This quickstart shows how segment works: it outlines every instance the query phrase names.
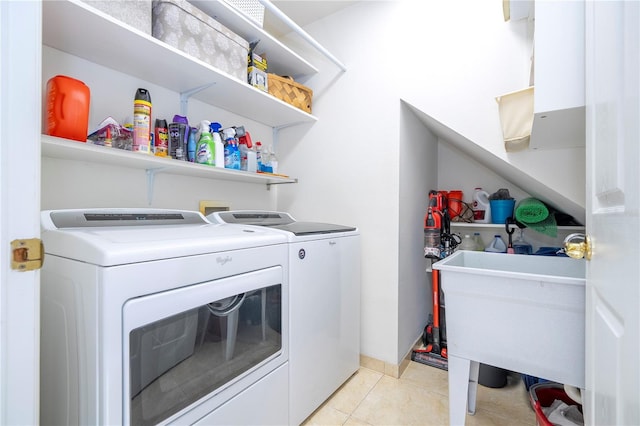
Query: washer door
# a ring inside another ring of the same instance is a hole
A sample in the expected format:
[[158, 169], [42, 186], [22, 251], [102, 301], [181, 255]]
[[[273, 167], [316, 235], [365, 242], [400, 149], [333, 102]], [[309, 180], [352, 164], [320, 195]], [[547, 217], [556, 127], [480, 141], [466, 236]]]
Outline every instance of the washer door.
[[124, 388], [125, 402], [123, 424], [154, 424], [178, 418], [186, 420], [184, 415], [200, 404], [207, 404], [207, 410], [212, 411], [242, 389], [234, 389], [241, 379], [251, 376], [258, 380], [274, 368], [270, 363], [282, 364], [287, 358], [283, 350], [282, 319], [283, 315], [282, 290], [282, 271], [280, 266], [237, 276], [180, 288], [166, 292], [129, 300], [123, 307], [125, 361]]

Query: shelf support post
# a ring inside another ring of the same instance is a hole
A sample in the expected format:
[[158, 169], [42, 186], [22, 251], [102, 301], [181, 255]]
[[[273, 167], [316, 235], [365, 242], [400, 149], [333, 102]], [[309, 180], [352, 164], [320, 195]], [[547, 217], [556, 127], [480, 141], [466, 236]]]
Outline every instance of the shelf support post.
[[295, 126], [302, 124], [304, 123], [302, 122], [297, 122], [295, 123], [291, 123], [275, 127], [272, 128], [273, 149], [275, 153], [276, 151], [277, 153], [277, 147], [279, 139], [279, 132], [280, 130]]
[[180, 114], [186, 117], [188, 110], [188, 102], [190, 97], [195, 94], [216, 84], [212, 82], [180, 93]]
[[165, 169], [163, 166], [162, 168], [150, 169], [146, 169], [147, 181], [147, 201], [149, 206], [152, 205], [154, 189], [155, 177], [156, 173], [161, 171]]

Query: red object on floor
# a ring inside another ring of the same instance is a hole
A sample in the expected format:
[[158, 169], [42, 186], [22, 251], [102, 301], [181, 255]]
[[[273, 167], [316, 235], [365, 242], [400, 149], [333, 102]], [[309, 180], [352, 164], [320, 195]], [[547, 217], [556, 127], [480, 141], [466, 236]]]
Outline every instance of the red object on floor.
[[569, 405], [577, 405], [582, 413], [582, 406], [571, 399], [566, 393], [563, 385], [555, 383], [538, 383], [531, 386], [529, 391], [531, 404], [535, 412], [538, 426], [554, 426], [547, 418], [542, 409], [551, 406], [555, 400], [561, 400]]

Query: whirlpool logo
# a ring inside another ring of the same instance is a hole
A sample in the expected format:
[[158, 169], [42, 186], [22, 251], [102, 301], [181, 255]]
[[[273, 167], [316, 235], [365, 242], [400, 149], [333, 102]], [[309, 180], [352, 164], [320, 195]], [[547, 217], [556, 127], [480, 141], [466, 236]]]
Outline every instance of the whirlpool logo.
[[217, 263], [222, 266], [229, 262], [230, 262], [233, 260], [231, 256], [226, 256], [224, 257], [217, 257], [216, 260]]

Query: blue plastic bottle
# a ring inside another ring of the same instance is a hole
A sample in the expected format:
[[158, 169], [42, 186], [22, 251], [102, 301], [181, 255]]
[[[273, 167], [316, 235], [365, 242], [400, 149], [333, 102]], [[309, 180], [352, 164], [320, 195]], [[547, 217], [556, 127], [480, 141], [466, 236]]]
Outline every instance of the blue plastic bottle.
[[237, 141], [235, 137], [235, 129], [231, 128], [223, 129], [223, 133], [225, 137], [224, 156], [225, 164], [225, 168], [237, 170], [241, 169], [240, 153]]
[[190, 129], [188, 141], [187, 146], [187, 158], [189, 162], [195, 162], [196, 150], [197, 145], [196, 141], [196, 137], [197, 129], [198, 128], [192, 127]]

